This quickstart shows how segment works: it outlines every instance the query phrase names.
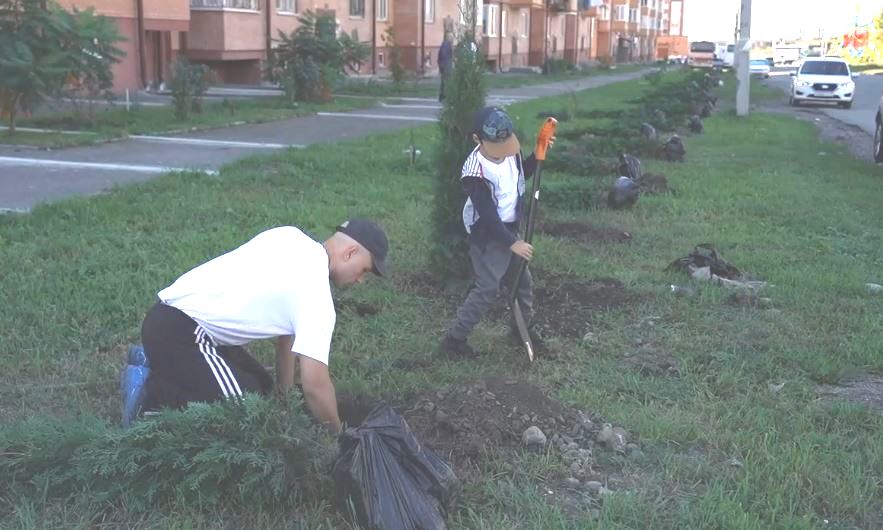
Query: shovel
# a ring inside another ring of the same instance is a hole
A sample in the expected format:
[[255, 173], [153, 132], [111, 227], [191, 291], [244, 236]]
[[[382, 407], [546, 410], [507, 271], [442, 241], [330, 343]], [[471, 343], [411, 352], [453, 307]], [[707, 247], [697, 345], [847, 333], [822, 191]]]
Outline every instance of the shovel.
[[[550, 142], [555, 133], [557, 125], [557, 120], [550, 117], [545, 120], [538, 134], [534, 153], [537, 162], [533, 179], [529, 208], [526, 219], [524, 241], [531, 244], [539, 201], [539, 193], [542, 163], [545, 159]], [[519, 261], [513, 283], [510, 303], [518, 332], [527, 352], [530, 363], [534, 361], [534, 350], [525, 319], [517, 298], [518, 287], [527, 265], [527, 259], [516, 257]]]

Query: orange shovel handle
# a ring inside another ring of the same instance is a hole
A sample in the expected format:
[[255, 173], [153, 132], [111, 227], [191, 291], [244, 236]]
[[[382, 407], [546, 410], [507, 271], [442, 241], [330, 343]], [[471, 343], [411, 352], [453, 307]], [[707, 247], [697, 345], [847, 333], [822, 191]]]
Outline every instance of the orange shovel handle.
[[546, 153], [549, 147], [551, 139], [555, 134], [557, 126], [557, 119], [548, 116], [543, 124], [537, 136], [537, 140], [535, 150], [535, 156], [537, 161], [544, 161], [546, 157]]

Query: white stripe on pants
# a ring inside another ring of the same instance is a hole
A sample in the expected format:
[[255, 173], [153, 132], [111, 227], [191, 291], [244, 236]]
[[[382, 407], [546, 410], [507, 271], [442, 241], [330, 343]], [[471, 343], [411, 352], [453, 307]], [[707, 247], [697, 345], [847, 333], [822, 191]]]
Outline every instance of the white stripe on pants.
[[243, 393], [232, 371], [224, 360], [217, 352], [214, 346], [211, 338], [201, 326], [197, 326], [195, 331], [196, 337], [196, 342], [205, 360], [213, 374], [225, 398], [234, 397], [242, 397]]

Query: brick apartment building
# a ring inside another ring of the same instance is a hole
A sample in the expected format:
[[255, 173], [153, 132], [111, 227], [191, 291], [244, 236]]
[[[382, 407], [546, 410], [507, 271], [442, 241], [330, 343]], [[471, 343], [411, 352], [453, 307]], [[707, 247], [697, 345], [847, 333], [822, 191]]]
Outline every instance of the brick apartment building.
[[250, 84], [261, 82], [263, 66], [279, 32], [289, 33], [298, 26], [298, 15], [307, 10], [333, 14], [340, 29], [372, 47], [371, 57], [359, 67], [359, 74], [383, 73], [388, 65], [388, 54], [383, 37], [388, 27], [392, 27], [406, 68], [423, 75], [437, 72], [436, 57], [446, 31], [456, 31], [467, 23], [462, 15], [470, 6], [478, 15], [473, 22], [477, 40], [491, 70], [542, 65], [546, 58], [558, 58], [576, 65], [600, 60], [622, 62], [656, 60], [659, 47], [657, 40], [671, 25], [670, 4], [679, 4], [681, 16], [683, 0], [58, 0], [65, 9], [95, 7], [98, 13], [113, 18], [127, 40], [121, 45], [127, 56], [115, 69], [116, 90], [154, 87], [168, 81], [173, 62], [180, 54], [210, 67], [217, 83]]
[[689, 45], [687, 36], [684, 33], [684, 6], [685, 0], [663, 0], [661, 27], [657, 40], [656, 47], [656, 52], [659, 59], [667, 59], [674, 56], [679, 57], [686, 57], [689, 52]]

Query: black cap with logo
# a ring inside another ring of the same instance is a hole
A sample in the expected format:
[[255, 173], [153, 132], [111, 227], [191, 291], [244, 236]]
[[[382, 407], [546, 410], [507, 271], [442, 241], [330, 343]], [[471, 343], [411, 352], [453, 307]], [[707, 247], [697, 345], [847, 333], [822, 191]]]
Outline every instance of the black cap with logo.
[[361, 218], [351, 218], [337, 227], [336, 231], [343, 233], [350, 237], [362, 245], [371, 253], [373, 267], [371, 271], [380, 276], [385, 276], [387, 271], [386, 260], [389, 246], [388, 239], [384, 230], [376, 223], [367, 219]]

